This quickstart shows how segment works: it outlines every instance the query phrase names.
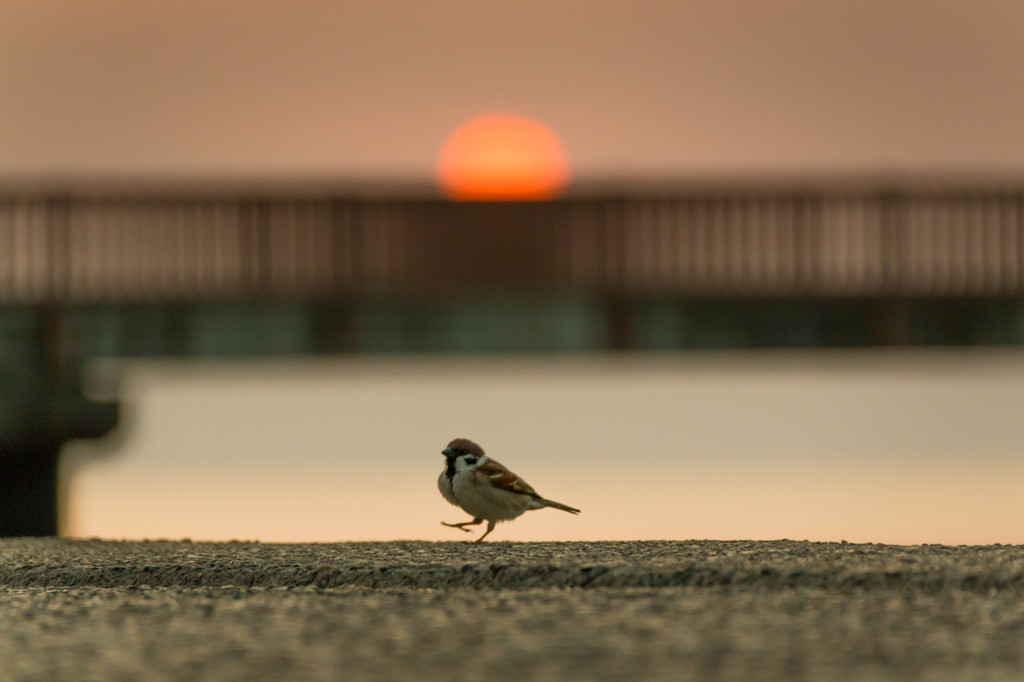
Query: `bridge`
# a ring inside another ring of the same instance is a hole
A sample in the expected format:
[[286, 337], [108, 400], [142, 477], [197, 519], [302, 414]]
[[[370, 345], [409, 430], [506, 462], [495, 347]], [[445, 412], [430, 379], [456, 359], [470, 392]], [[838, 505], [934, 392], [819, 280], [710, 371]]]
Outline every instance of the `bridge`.
[[69, 439], [102, 437], [117, 425], [117, 406], [84, 397], [80, 370], [95, 357], [264, 355], [375, 352], [558, 352], [737, 347], [1024, 344], [1024, 187], [965, 182], [960, 185], [712, 186], [586, 195], [542, 203], [459, 203], [424, 197], [363, 196], [316, 189], [240, 191], [227, 189], [157, 190], [144, 188], [0, 189], [0, 535], [44, 535], [57, 533], [57, 464], [61, 447]]

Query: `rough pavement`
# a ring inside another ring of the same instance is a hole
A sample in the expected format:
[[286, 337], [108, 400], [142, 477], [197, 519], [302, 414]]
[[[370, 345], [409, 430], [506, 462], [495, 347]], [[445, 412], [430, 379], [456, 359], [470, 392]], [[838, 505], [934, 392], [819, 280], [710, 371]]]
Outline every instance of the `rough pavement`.
[[1024, 547], [895, 546], [797, 542], [713, 542], [491, 543], [479, 546], [421, 542], [267, 545], [252, 543], [124, 542], [0, 539], [0, 680], [129, 680], [591, 679], [596, 680], [1021, 679], [1024, 667]]

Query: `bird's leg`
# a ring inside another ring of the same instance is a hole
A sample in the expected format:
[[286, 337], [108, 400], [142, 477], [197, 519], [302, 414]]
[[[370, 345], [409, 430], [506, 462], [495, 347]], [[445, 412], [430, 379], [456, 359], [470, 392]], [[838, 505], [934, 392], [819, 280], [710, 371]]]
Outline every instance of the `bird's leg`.
[[464, 526], [471, 525], [477, 525], [482, 523], [483, 519], [478, 517], [470, 521], [460, 523], [450, 524], [452, 523], [441, 522], [442, 525], [449, 527], [456, 528], [465, 532], [473, 532]]
[[488, 524], [486, 532], [479, 538], [475, 540], [473, 544], [477, 544], [482, 542], [487, 535], [492, 532], [496, 525], [496, 521], [490, 520]]

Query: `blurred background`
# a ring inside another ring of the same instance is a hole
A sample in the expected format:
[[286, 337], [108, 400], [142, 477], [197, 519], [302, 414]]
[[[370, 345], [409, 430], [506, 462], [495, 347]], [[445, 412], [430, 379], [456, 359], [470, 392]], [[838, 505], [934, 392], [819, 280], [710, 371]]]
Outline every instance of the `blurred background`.
[[210, 0], [171, 4], [5, 0], [0, 18], [0, 534], [283, 541], [465, 539], [438, 522], [464, 520], [435, 490], [444, 445], [455, 436], [472, 438], [547, 496], [584, 509], [579, 518], [543, 510], [498, 528], [493, 539], [794, 539], [967, 544], [1024, 542], [1018, 491], [1024, 470], [1024, 138], [1024, 4], [1008, 1], [720, 2], [282, 2]]

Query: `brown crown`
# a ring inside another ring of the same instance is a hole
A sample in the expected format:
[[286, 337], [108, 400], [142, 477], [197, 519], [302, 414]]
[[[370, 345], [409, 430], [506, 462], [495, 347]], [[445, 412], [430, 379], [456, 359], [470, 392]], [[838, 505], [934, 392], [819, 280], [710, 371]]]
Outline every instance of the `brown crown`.
[[471, 440], [463, 438], [457, 438], [450, 442], [447, 447], [451, 449], [459, 449], [464, 450], [478, 457], [484, 456], [484, 449]]

